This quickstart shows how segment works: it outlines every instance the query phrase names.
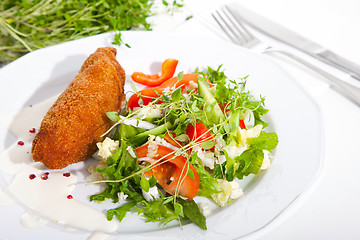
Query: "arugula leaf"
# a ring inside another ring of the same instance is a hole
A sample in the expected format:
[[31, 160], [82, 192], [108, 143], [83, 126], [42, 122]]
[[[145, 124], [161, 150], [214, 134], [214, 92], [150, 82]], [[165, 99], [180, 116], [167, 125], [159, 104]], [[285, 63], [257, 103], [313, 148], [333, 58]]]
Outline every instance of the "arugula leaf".
[[137, 205], [137, 203], [135, 202], [131, 202], [124, 204], [117, 208], [108, 210], [107, 213], [107, 220], [110, 221], [113, 219], [114, 215], [116, 216], [119, 222], [121, 222], [124, 217], [125, 217], [127, 213], [131, 211], [131, 209]]
[[121, 123], [117, 128], [112, 138], [114, 140], [121, 140], [121, 139], [126, 141], [137, 135], [146, 131], [146, 130], [141, 128], [132, 126], [133, 125], [128, 125]]
[[204, 215], [201, 212], [198, 206], [195, 202], [194, 200], [188, 201], [190, 200], [184, 200], [180, 198], [178, 198], [178, 202], [182, 205], [183, 209], [183, 212], [186, 217], [194, 223], [196, 224], [204, 230], [207, 230], [206, 223], [206, 219]]
[[[130, 176], [140, 170], [140, 167], [137, 162], [137, 159], [133, 158], [127, 150], [126, 150], [129, 145], [126, 141], [120, 139], [120, 147], [107, 159], [107, 163], [108, 167], [104, 169], [103, 168], [97, 169], [103, 175], [105, 179], [113, 180], [117, 180], [121, 179], [126, 176]], [[134, 206], [138, 203], [144, 200], [140, 186], [140, 175], [134, 175], [133, 177], [119, 182], [106, 182], [107, 188], [103, 192], [90, 196], [90, 201], [103, 201], [107, 199], [112, 199], [114, 203], [119, 201], [118, 193], [122, 192], [128, 196], [127, 200], [129, 200]], [[115, 213], [120, 222], [123, 217], [123, 214], [129, 211], [131, 204], [130, 204], [115, 210], [109, 210], [108, 217], [112, 217]]]
[[165, 199], [158, 199], [160, 200], [149, 201], [151, 202], [143, 201], [140, 203], [144, 206], [140, 208], [137, 208], [138, 213], [143, 215], [146, 219], [146, 222], [164, 222], [164, 225], [174, 220], [178, 219], [178, 215], [176, 214], [175, 213], [171, 206], [172, 206], [172, 202], [170, 202], [166, 204], [163, 203]]

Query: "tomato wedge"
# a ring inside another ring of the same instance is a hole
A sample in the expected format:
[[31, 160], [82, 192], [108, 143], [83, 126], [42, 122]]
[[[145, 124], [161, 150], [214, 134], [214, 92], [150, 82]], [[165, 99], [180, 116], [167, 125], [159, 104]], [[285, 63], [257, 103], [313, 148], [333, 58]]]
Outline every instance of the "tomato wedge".
[[[187, 127], [186, 132], [190, 139], [190, 140], [195, 142], [196, 143], [201, 143], [207, 141], [215, 141], [212, 135], [208, 130], [204, 124], [200, 122], [198, 122], [197, 124], [196, 122], [195, 128], [190, 122]], [[214, 147], [210, 149], [211, 150], [215, 149], [214, 148]]]
[[[181, 148], [183, 146], [181, 142], [174, 139], [176, 136], [177, 135], [173, 132], [169, 132], [171, 133], [167, 133], [164, 135], [164, 140], [171, 144], [172, 145], [176, 147]], [[171, 137], [170, 135], [171, 134]]]
[[[162, 163], [159, 165], [153, 168], [148, 172], [145, 172], [145, 175], [149, 177], [154, 175], [159, 183], [167, 193], [174, 195], [178, 187], [178, 194], [191, 200], [197, 195], [199, 189], [200, 183], [200, 179], [198, 174], [193, 165], [187, 163], [187, 159], [183, 156], [176, 156], [174, 150], [164, 146], [158, 144], [154, 160], [162, 159]], [[147, 157], [148, 152], [148, 143], [135, 149], [136, 152], [139, 158]], [[192, 172], [192, 176], [189, 175], [188, 172]]]
[[240, 128], [245, 129], [246, 129], [246, 126], [244, 120], [240, 120], [239, 123]]
[[148, 75], [141, 72], [134, 72], [131, 77], [135, 82], [151, 87], [155, 87], [160, 85], [164, 82], [173, 77], [174, 74], [178, 63], [178, 60], [174, 59], [167, 59], [163, 62], [162, 66], [162, 70], [161, 74]]

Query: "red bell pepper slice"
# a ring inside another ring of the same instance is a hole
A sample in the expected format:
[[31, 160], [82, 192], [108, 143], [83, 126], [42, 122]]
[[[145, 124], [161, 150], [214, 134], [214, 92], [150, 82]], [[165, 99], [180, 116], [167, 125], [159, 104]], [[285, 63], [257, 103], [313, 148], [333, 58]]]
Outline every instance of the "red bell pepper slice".
[[159, 86], [159, 88], [163, 88], [163, 89], [168, 87], [170, 88], [174, 86], [176, 87], [174, 88], [181, 87], [182, 91], [188, 84], [189, 86], [189, 82], [192, 81], [195, 83], [197, 83], [197, 79], [199, 75], [200, 74], [194, 73], [190, 73], [192, 74], [183, 74], [183, 76], [181, 80], [179, 82], [177, 77], [174, 77], [166, 81]]
[[[188, 85], [190, 81], [195, 81], [193, 82], [197, 83], [197, 78], [198, 74], [184, 74], [182, 79], [178, 82], [177, 77], [172, 78], [166, 81], [162, 84], [156, 88], [152, 88], [144, 89], [134, 94], [129, 98], [128, 103], [128, 108], [132, 109], [135, 107], [140, 107], [139, 102], [141, 98], [144, 106], [148, 105], [151, 102], [152, 98], [159, 97], [162, 93], [165, 88], [170, 88], [175, 85], [177, 87], [181, 87], [183, 89]], [[157, 102], [160, 103], [162, 102]]]
[[[158, 145], [154, 159], [157, 160], [162, 159], [162, 163], [153, 168], [149, 172], [145, 172], [145, 175], [149, 177], [153, 175], [156, 177], [158, 183], [162, 186], [164, 190], [170, 194], [174, 195], [178, 186], [178, 191], [179, 195], [187, 198], [191, 201], [197, 194], [199, 189], [200, 183], [200, 179], [198, 174], [193, 165], [189, 164], [184, 156], [180, 155], [176, 157], [174, 150], [171, 149], [162, 145]], [[148, 143], [135, 149], [139, 159], [147, 156], [148, 152]], [[193, 178], [188, 174], [189, 168], [192, 172]]]
[[[140, 106], [138, 103], [141, 97], [144, 106], [148, 105], [151, 101], [151, 99], [155, 97], [159, 97], [162, 93], [164, 89], [173, 87], [174, 85], [176, 88], [180, 87], [183, 92], [192, 80], [195, 83], [197, 83], [197, 79], [199, 75], [200, 74], [194, 73], [190, 73], [192, 74], [183, 74], [183, 76], [181, 80], [179, 82], [177, 77], [175, 77], [171, 78], [163, 83], [159, 86], [155, 88], [150, 88], [142, 90], [132, 95], [129, 100], [128, 103], [127, 107], [131, 109], [135, 107], [139, 107]], [[160, 101], [157, 103], [161, 103]]]
[[162, 66], [162, 70], [161, 74], [148, 75], [141, 72], [134, 72], [131, 77], [135, 82], [145, 85], [149, 87], [155, 87], [160, 85], [164, 82], [173, 77], [174, 74], [178, 63], [178, 60], [174, 59], [167, 59], [163, 62]]
[[[155, 98], [161, 96], [163, 90], [158, 88], [147, 88], [149, 89], [144, 89], [132, 95], [129, 99], [127, 104], [128, 108], [132, 109], [135, 107], [140, 107], [139, 100], [142, 99], [143, 103], [144, 106], [148, 105], [154, 97]], [[159, 99], [159, 104], [162, 103]]]

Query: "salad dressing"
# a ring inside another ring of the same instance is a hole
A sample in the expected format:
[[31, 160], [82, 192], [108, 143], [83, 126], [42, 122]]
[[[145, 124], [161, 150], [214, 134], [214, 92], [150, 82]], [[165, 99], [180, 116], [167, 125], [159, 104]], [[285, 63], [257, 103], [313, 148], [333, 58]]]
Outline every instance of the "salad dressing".
[[[105, 239], [105, 235], [100, 233], [100, 231], [111, 233], [117, 231], [118, 223], [115, 221], [107, 221], [104, 213], [94, 208], [76, 200], [76, 194], [74, 190], [79, 181], [78, 177], [74, 174], [69, 174], [70, 170], [47, 170], [42, 163], [36, 163], [32, 160], [31, 149], [32, 140], [35, 136], [36, 132], [40, 125], [40, 121], [56, 98], [57, 96], [36, 105], [25, 108], [16, 113], [8, 114], [1, 117], [2, 124], [17, 138], [13, 144], [0, 154], [0, 171], [4, 172], [4, 177], [8, 178], [7, 180], [0, 178], [1, 187], [0, 194], [0, 206], [7, 206], [11, 204], [17, 204], [27, 210], [19, 220], [24, 227], [31, 228], [43, 226], [49, 222], [53, 222], [64, 225], [65, 229], [76, 229], [94, 232], [94, 236], [90, 239]], [[22, 141], [24, 145], [19, 145], [17, 141]]]

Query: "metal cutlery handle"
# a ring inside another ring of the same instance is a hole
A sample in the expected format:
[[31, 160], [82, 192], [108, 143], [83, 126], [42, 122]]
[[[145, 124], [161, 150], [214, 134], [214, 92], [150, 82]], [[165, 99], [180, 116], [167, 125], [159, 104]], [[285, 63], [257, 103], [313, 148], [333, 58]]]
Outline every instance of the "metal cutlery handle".
[[230, 3], [229, 8], [232, 14], [238, 19], [264, 34], [265, 35], [288, 45], [308, 54], [313, 57], [320, 61], [346, 73], [358, 80], [360, 80], [360, 65], [344, 58], [316, 43], [281, 25], [266, 18], [244, 7], [240, 3], [235, 2], [231, 4]]
[[360, 90], [359, 88], [341, 80], [335, 76], [310, 63], [299, 57], [289, 52], [270, 48], [263, 52], [276, 52], [286, 56], [302, 64], [312, 70], [320, 74], [326, 78], [339, 93], [348, 98], [353, 102], [359, 106], [360, 106]]
[[317, 53], [314, 57], [320, 60], [325, 62], [330, 65], [347, 73], [358, 80], [360, 80], [360, 66], [344, 58], [329, 50], [324, 50], [324, 51]]

